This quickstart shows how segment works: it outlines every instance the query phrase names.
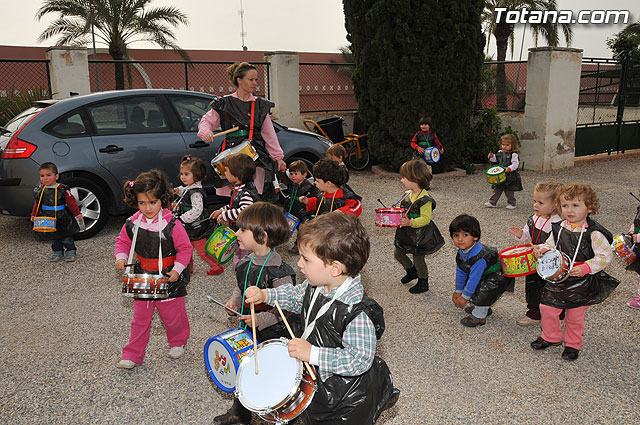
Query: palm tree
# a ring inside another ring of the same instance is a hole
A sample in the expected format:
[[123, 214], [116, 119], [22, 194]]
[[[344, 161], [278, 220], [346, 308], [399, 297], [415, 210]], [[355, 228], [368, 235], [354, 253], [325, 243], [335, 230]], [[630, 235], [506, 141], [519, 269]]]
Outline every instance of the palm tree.
[[[504, 18], [497, 24], [495, 8], [504, 8], [508, 11], [518, 11], [525, 9], [530, 12], [535, 11], [557, 11], [557, 5], [556, 0], [485, 0], [485, 7], [483, 15], [488, 41], [492, 34], [496, 40], [497, 62], [505, 61], [508, 47], [513, 51], [514, 39], [514, 23], [507, 23]], [[536, 46], [541, 35], [549, 46], [558, 46], [559, 40], [558, 23], [547, 22], [538, 24], [530, 23]], [[497, 68], [496, 82], [497, 90], [497, 105], [499, 111], [507, 108], [506, 93], [506, 80], [504, 63], [498, 63]], [[572, 36], [571, 25], [562, 23], [560, 26], [567, 44], [571, 44]]]
[[[50, 13], [58, 13], [59, 17], [48, 26], [38, 37], [39, 42], [60, 35], [55, 45], [64, 45], [85, 46], [89, 44], [92, 22], [95, 28], [96, 37], [108, 46], [109, 53], [114, 60], [130, 59], [128, 52], [129, 45], [138, 41], [150, 41], [165, 49], [174, 49], [184, 60], [189, 60], [188, 54], [178, 46], [172, 28], [180, 24], [188, 24], [188, 17], [176, 7], [166, 7], [148, 8], [152, 0], [46, 0], [35, 16], [39, 19]], [[120, 62], [115, 68], [116, 89], [124, 89], [124, 68]]]

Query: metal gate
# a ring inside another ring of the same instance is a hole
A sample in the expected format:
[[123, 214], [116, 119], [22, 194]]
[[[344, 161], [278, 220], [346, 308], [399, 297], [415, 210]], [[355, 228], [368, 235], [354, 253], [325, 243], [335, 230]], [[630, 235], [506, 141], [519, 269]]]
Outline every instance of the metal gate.
[[582, 156], [600, 153], [622, 152], [626, 150], [640, 148], [640, 65], [632, 65], [628, 63], [621, 63], [613, 59], [584, 58], [582, 66], [575, 145], [575, 156]]

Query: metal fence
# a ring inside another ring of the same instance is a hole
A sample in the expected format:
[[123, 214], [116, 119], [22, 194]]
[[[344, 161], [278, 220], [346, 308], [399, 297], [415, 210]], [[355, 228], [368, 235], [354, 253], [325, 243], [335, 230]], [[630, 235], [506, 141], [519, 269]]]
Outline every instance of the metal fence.
[[[526, 90], [527, 72], [527, 61], [494, 61], [492, 62], [485, 62], [482, 67], [481, 76], [475, 101], [475, 109], [478, 110], [490, 107], [495, 108], [499, 111], [515, 111], [520, 112], [524, 111]], [[501, 84], [501, 74], [504, 76]]]
[[608, 58], [583, 58], [580, 80], [579, 100], [577, 120], [577, 125], [602, 124], [616, 123], [616, 111], [615, 100], [617, 96], [620, 84], [620, 63], [614, 59]]
[[[220, 95], [230, 94], [236, 90], [229, 80], [227, 68], [235, 62], [205, 61], [142, 61], [138, 60], [132, 61], [96, 60], [89, 59], [89, 68], [91, 91], [116, 90], [116, 71], [119, 66], [124, 74], [124, 89], [156, 88], [188, 90]], [[263, 97], [269, 97], [269, 91], [268, 62], [252, 62], [258, 72], [258, 83], [256, 94]]]
[[0, 59], [0, 97], [5, 97], [26, 92], [41, 93], [45, 94], [47, 98], [51, 98], [51, 85], [49, 67], [49, 60], [9, 59]]
[[356, 111], [358, 107], [355, 97], [351, 76], [355, 65], [351, 63], [300, 63], [299, 74], [299, 89], [300, 113], [323, 112]]

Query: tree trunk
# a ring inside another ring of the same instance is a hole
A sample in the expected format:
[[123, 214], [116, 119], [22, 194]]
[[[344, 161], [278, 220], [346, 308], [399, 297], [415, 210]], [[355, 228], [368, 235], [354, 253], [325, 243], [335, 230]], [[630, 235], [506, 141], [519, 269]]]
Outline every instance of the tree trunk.
[[[115, 73], [115, 85], [116, 90], [124, 90], [124, 63], [114, 63]], [[109, 53], [114, 60], [124, 60], [125, 58], [126, 47], [124, 48], [117, 43], [111, 43], [109, 46]]]
[[[497, 24], [494, 33], [496, 39], [497, 55], [497, 62], [504, 62], [506, 59], [506, 54], [509, 36], [513, 30], [513, 25], [505, 24]], [[497, 63], [496, 82], [497, 110], [507, 110], [506, 76], [505, 67], [505, 63]]]

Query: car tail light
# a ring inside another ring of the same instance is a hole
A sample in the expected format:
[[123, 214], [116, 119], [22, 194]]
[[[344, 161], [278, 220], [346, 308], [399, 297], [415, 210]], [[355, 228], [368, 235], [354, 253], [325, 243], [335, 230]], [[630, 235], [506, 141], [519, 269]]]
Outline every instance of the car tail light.
[[20, 133], [30, 121], [36, 117], [40, 113], [38, 112], [31, 117], [14, 132], [11, 138], [3, 151], [2, 158], [5, 159], [10, 159], [29, 158], [37, 148], [37, 146], [20, 139], [18, 137]]

